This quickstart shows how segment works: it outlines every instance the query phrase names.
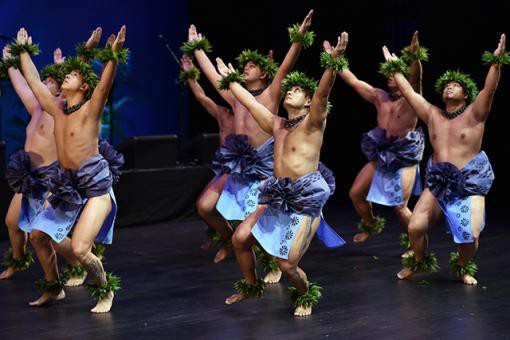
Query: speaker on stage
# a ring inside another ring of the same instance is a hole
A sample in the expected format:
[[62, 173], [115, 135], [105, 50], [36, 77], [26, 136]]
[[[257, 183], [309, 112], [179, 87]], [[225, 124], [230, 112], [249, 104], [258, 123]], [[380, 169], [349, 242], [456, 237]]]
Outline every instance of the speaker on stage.
[[181, 148], [179, 158], [181, 164], [189, 164], [210, 165], [214, 157], [215, 153], [219, 146], [219, 133], [203, 133], [193, 138], [188, 144], [187, 144]]
[[125, 162], [124, 169], [141, 169], [162, 168], [173, 167], [177, 165], [178, 143], [178, 139], [177, 135], [155, 135], [151, 136], [135, 136], [121, 143], [116, 149], [124, 154]]

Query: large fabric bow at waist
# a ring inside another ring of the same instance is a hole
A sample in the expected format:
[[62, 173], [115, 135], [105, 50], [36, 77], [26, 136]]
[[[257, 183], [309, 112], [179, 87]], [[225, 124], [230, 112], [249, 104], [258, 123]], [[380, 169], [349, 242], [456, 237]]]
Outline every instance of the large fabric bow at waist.
[[224, 143], [217, 151], [214, 159], [212, 163], [212, 168], [216, 174], [221, 174], [225, 173], [239, 175], [247, 178], [258, 179], [262, 179], [273, 175], [274, 159], [274, 139], [270, 138], [262, 145], [256, 149], [249, 144], [247, 135], [242, 135], [230, 134], [225, 139]]
[[50, 187], [52, 195], [48, 200], [53, 207], [67, 211], [76, 209], [85, 203], [87, 198], [100, 196], [108, 193], [113, 183], [113, 177], [109, 167], [109, 163], [104, 159], [102, 155], [96, 155], [86, 161], [76, 170], [58, 168], [56, 174], [50, 180]]
[[424, 134], [420, 126], [415, 131], [409, 131], [404, 137], [400, 138], [394, 136], [386, 137], [386, 130], [378, 127], [377, 127], [362, 135], [361, 149], [369, 161], [377, 161], [378, 167], [393, 171], [405, 167], [417, 164], [422, 160], [425, 144]]

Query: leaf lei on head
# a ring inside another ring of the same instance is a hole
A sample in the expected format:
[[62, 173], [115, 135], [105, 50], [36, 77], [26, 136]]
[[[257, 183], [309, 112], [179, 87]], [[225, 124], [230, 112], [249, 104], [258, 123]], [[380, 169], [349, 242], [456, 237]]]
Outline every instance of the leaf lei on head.
[[298, 71], [293, 71], [286, 76], [282, 82], [281, 86], [281, 90], [282, 96], [285, 96], [288, 91], [294, 86], [300, 87], [307, 91], [312, 95], [314, 94], [317, 88], [317, 81], [312, 78], [308, 77], [305, 73]]
[[240, 68], [244, 68], [245, 65], [250, 61], [259, 66], [263, 71], [267, 73], [269, 79], [273, 79], [276, 74], [278, 70], [278, 65], [271, 59], [261, 54], [256, 50], [255, 51], [251, 50], [243, 50], [236, 59], [238, 62]]
[[86, 98], [89, 99], [98, 83], [99, 79], [89, 63], [83, 61], [77, 55], [73, 57], [67, 58], [63, 64], [63, 68], [66, 75], [74, 70], [79, 72], [84, 78], [84, 82], [89, 85], [89, 89], [86, 95]]
[[51, 64], [47, 65], [42, 69], [40, 73], [41, 75], [41, 79], [43, 80], [49, 77], [53, 78], [59, 85], [59, 87], [62, 83], [66, 75], [65, 70], [64, 64], [60, 64]]
[[478, 94], [478, 90], [475, 82], [470, 78], [469, 74], [464, 73], [457, 70], [457, 71], [448, 70], [439, 78], [437, 80], [435, 84], [435, 90], [438, 94], [442, 94], [445, 86], [451, 82], [456, 82], [460, 84], [467, 93], [469, 102], [473, 102]]

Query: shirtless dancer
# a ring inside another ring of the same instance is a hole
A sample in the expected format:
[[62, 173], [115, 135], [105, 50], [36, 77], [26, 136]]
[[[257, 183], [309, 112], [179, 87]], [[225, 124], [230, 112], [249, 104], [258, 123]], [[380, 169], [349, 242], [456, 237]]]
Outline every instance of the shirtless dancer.
[[[19, 67], [19, 58], [15, 58], [10, 55], [7, 45], [3, 51], [3, 62], [15, 91], [20, 98], [31, 118], [26, 130], [26, 137], [25, 148], [11, 156], [6, 176], [8, 181], [15, 193], [10, 205], [6, 218], [12, 249], [11, 256], [6, 255], [5, 260], [11, 258], [10, 264], [5, 263], [8, 268], [0, 275], [0, 279], [6, 279], [11, 277], [15, 271], [26, 269], [32, 260], [30, 254], [25, 251], [27, 234], [32, 231], [32, 223], [36, 216], [44, 209], [49, 191], [47, 177], [56, 167], [57, 154], [55, 142], [53, 118], [43, 110], [22, 74], [16, 67]], [[41, 75], [44, 80], [43, 82], [54, 96], [60, 96], [60, 88], [65, 75], [63, 69], [64, 58], [61, 50], [57, 47], [53, 57], [54, 63], [43, 68]], [[70, 286], [82, 285], [86, 277], [86, 273], [76, 258], [62, 253], [68, 263], [64, 269], [65, 277], [65, 285]], [[97, 27], [84, 45], [84, 49], [89, 50], [93, 49], [98, 45], [101, 29]], [[20, 258], [19, 253], [26, 254]]]
[[312, 304], [316, 303], [320, 297], [320, 287], [314, 283], [310, 284], [305, 273], [298, 265], [318, 228], [324, 227], [321, 216], [321, 210], [331, 193], [331, 187], [320, 172], [319, 159], [327, 120], [328, 98], [335, 79], [336, 73], [347, 66], [343, 54], [347, 46], [348, 36], [345, 32], [338, 39], [336, 47], [332, 48], [328, 42], [324, 42], [323, 65], [326, 69], [316, 89], [315, 82], [298, 73], [290, 77], [284, 102], [284, 106], [288, 113], [289, 119], [284, 119], [273, 114], [244, 88], [240, 84], [232, 65], [227, 68], [221, 60], [217, 58], [218, 68], [225, 80], [230, 82], [230, 91], [250, 112], [264, 131], [273, 135], [275, 140], [274, 167], [274, 174], [261, 185], [258, 206], [237, 228], [232, 238], [235, 252], [244, 279], [234, 284], [238, 293], [226, 299], [226, 304], [232, 304], [251, 297], [261, 297], [264, 283], [256, 278], [255, 259], [250, 247], [257, 242], [270, 254], [276, 257], [279, 268], [288, 275], [294, 286], [291, 292], [295, 307], [294, 316], [304, 316], [312, 314]]
[[[225, 220], [236, 225], [254, 210], [257, 202], [259, 180], [271, 176], [273, 172], [273, 141], [270, 135], [263, 131], [246, 109], [233, 95], [230, 91], [222, 91], [219, 86], [220, 76], [202, 48], [197, 44], [193, 53], [202, 71], [224, 99], [232, 107], [234, 114], [234, 127], [235, 133], [227, 137], [225, 143], [220, 150], [221, 154], [217, 159], [229, 176], [216, 208], [223, 218], [218, 218], [216, 213], [211, 212], [208, 224], [214, 228], [221, 236], [223, 240], [230, 240], [233, 230]], [[308, 32], [312, 21], [313, 9], [305, 18], [300, 26], [295, 25], [291, 30], [291, 46], [277, 73], [271, 59], [251, 51], [244, 51], [238, 58], [242, 68], [246, 89], [252, 93], [261, 104], [274, 114], [277, 112], [281, 97], [281, 82], [292, 68], [300, 53], [302, 46], [310, 46], [313, 39], [313, 32]], [[197, 42], [203, 39], [192, 24], [189, 40]], [[269, 273], [267, 280], [271, 282], [278, 282], [282, 272], [276, 271]], [[228, 249], [224, 248], [215, 258], [215, 263], [225, 259]], [[245, 168], [239, 165], [245, 163], [248, 158], [253, 166]], [[253, 162], [252, 157], [256, 157], [257, 161]]]
[[502, 64], [509, 63], [508, 53], [505, 53], [505, 35], [503, 34], [494, 53], [485, 52], [483, 60], [491, 64], [482, 90], [478, 93], [475, 83], [464, 73], [457, 71], [447, 71], [436, 83], [436, 91], [441, 94], [446, 107], [442, 109], [431, 104], [414, 91], [398, 67], [398, 58], [384, 46], [383, 50], [386, 60], [396, 66], [393, 71], [396, 83], [402, 94], [413, 108], [420, 119], [427, 125], [433, 153], [427, 164], [426, 179], [427, 186], [416, 205], [409, 224], [409, 236], [415, 256], [403, 260], [404, 268], [396, 275], [401, 279], [405, 279], [420, 271], [437, 270], [437, 261], [432, 254], [426, 255], [428, 242], [427, 232], [432, 223], [443, 213], [449, 226], [454, 241], [458, 247], [458, 253], [451, 253], [450, 266], [452, 270], [464, 284], [471, 285], [478, 283], [474, 276], [477, 269], [473, 259], [478, 248], [480, 235], [485, 223], [485, 196], [491, 187], [494, 176], [488, 157], [481, 148], [485, 124], [489, 114], [500, 77]]
[[[122, 49], [125, 39], [126, 29], [123, 25], [112, 44], [103, 51], [101, 59], [105, 64], [99, 81], [89, 64], [78, 58], [71, 58], [65, 62], [67, 74], [61, 88], [66, 100], [52, 96], [40, 80], [29, 54], [23, 50], [20, 55], [22, 70], [28, 83], [44, 110], [53, 116], [55, 123], [55, 134], [59, 167], [52, 179], [52, 195], [49, 200], [51, 205], [37, 217], [32, 234], [38, 239], [36, 251], [41, 263], [55, 269], [51, 278], [46, 278], [47, 287], [58, 283], [58, 273], [56, 273], [56, 260], [48, 251], [49, 238], [60, 243], [73, 228], [73, 234], [69, 246], [72, 251], [94, 282], [90, 292], [99, 302], [90, 312], [97, 313], [107, 312], [111, 309], [115, 290], [119, 288], [119, 278], [109, 273], [105, 273], [101, 262], [91, 251], [94, 240], [111, 244], [116, 208], [112, 187], [115, 178], [109, 167], [108, 163], [100, 153], [98, 140], [101, 116], [107, 97], [115, 76], [117, 63], [127, 58], [127, 51]], [[18, 32], [18, 44], [31, 46], [31, 39], [24, 28]], [[48, 289], [38, 301], [39, 304], [58, 298], [60, 294]]]
[[[413, 109], [402, 96], [392, 75], [385, 74], [387, 78], [388, 91], [373, 87], [369, 84], [359, 79], [348, 69], [339, 73], [340, 77], [358, 93], [362, 98], [374, 105], [377, 111], [377, 127], [362, 135], [361, 147], [369, 162], [361, 169], [352, 185], [349, 194], [355, 209], [361, 217], [361, 222], [357, 225], [361, 232], [355, 235], [353, 241], [357, 243], [364, 242], [369, 236], [380, 233], [384, 227], [384, 218], [373, 216], [372, 203], [376, 203], [393, 207], [406, 234], [411, 212], [407, 205], [416, 182], [419, 195], [421, 189], [418, 168], [418, 163], [422, 159], [425, 143], [423, 132], [415, 129], [417, 124], [417, 118]], [[418, 40], [418, 32], [415, 32], [408, 50], [410, 56], [418, 56], [413, 58], [410, 67], [410, 83], [417, 92], [421, 94], [421, 86], [422, 70], [418, 52], [420, 48]], [[407, 252], [401, 256], [408, 256]]]
[[[211, 98], [207, 96], [198, 81], [201, 72], [194, 66], [191, 58], [184, 54], [181, 60], [181, 65], [182, 71], [180, 74], [181, 81], [185, 81], [189, 87], [193, 95], [202, 106], [218, 123], [220, 139], [220, 146], [224, 143], [226, 136], [234, 132], [234, 116], [232, 111], [226, 107], [215, 103]], [[211, 215], [216, 215], [215, 220], [221, 219], [215, 207], [223, 188], [228, 175], [223, 176], [216, 167], [216, 175], [205, 187], [196, 202], [197, 212], [207, 224]], [[202, 245], [202, 249], [206, 250], [211, 247], [213, 240], [219, 240], [219, 235], [212, 226], [208, 226], [207, 234], [208, 238]]]

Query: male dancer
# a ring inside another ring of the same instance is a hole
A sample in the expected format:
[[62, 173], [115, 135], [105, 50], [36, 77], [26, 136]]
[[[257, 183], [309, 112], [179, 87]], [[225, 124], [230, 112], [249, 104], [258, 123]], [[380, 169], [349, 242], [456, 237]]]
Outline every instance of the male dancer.
[[[422, 158], [425, 143], [423, 133], [419, 130], [415, 130], [417, 123], [417, 118], [412, 108], [402, 96], [392, 75], [388, 75], [387, 85], [388, 91], [373, 87], [369, 84], [359, 79], [349, 70], [339, 72], [339, 76], [358, 93], [361, 97], [375, 106], [377, 113], [377, 127], [364, 134], [362, 138], [362, 149], [369, 162], [361, 169], [353, 183], [349, 194], [355, 209], [361, 217], [361, 221], [357, 227], [362, 231], [354, 236], [353, 241], [357, 243], [364, 242], [370, 236], [381, 232], [385, 222], [383, 218], [374, 216], [372, 210], [372, 202], [393, 207], [406, 233], [411, 211], [407, 205], [415, 184], [420, 194], [418, 164]], [[410, 66], [410, 82], [415, 90], [421, 94], [421, 86], [422, 70], [419, 57], [414, 57]], [[408, 54], [412, 56], [417, 56], [420, 49], [418, 38], [418, 32], [414, 32]], [[407, 252], [402, 256], [408, 256]]]
[[[221, 148], [217, 159], [222, 166], [224, 172], [230, 174], [216, 208], [222, 216], [234, 226], [242, 220], [253, 211], [256, 205], [260, 180], [271, 176], [273, 172], [273, 140], [269, 134], [262, 130], [243, 105], [228, 91], [222, 91], [219, 85], [220, 76], [202, 48], [204, 39], [192, 25], [190, 29], [190, 40], [196, 48], [191, 50], [203, 72], [220, 94], [232, 108], [234, 113], [234, 125], [235, 133], [227, 137], [224, 144]], [[277, 72], [274, 63], [271, 59], [251, 51], [244, 51], [239, 57], [247, 90], [251, 92], [261, 104], [270, 110], [273, 114], [277, 113], [281, 95], [281, 84], [283, 79], [292, 68], [300, 53], [302, 46], [309, 46], [313, 38], [313, 32], [308, 32], [312, 20], [313, 10], [311, 10], [305, 18], [300, 26], [295, 25], [290, 31], [292, 45]], [[230, 240], [232, 233], [232, 228], [223, 221], [214, 225], [210, 223], [220, 234], [224, 240]], [[269, 272], [268, 282], [278, 282], [281, 275], [280, 271]], [[214, 262], [218, 262], [225, 258], [227, 249], [218, 254]]]
[[[32, 231], [32, 223], [36, 216], [44, 209], [49, 191], [47, 178], [57, 165], [57, 158], [54, 134], [54, 125], [53, 118], [43, 110], [19, 69], [19, 58], [13, 58], [10, 54], [7, 45], [3, 51], [3, 65], [6, 70], [16, 92], [20, 98], [31, 118], [26, 130], [26, 140], [24, 149], [12, 155], [8, 167], [6, 176], [8, 181], [15, 193], [10, 205], [6, 219], [12, 248], [4, 258], [7, 269], [0, 275], [0, 279], [6, 279], [12, 276], [16, 270], [26, 269], [32, 260], [30, 253], [26, 252], [27, 233]], [[43, 82], [54, 96], [60, 96], [60, 88], [64, 77], [63, 64], [65, 59], [59, 47], [54, 52], [53, 59], [54, 63], [43, 68], [41, 75], [44, 80]], [[77, 286], [83, 284], [86, 277], [86, 273], [75, 257], [62, 253], [68, 263], [64, 270], [66, 275], [65, 286]], [[101, 33], [101, 28], [97, 28], [92, 33], [90, 37], [84, 45], [84, 50], [92, 50], [97, 46]], [[19, 253], [26, 254], [19, 259]]]
[[486, 52], [483, 60], [491, 64], [486, 78], [484, 88], [478, 93], [475, 83], [465, 74], [458, 71], [447, 71], [436, 83], [436, 91], [441, 94], [446, 107], [442, 109], [431, 104], [420, 95], [414, 91], [401, 72], [399, 59], [383, 47], [384, 56], [393, 70], [396, 83], [402, 94], [413, 108], [418, 116], [428, 127], [433, 153], [427, 165], [426, 180], [427, 185], [416, 205], [409, 224], [409, 236], [415, 256], [403, 260], [404, 268], [396, 275], [401, 279], [409, 278], [417, 271], [437, 270], [437, 261], [432, 254], [425, 255], [428, 243], [427, 232], [430, 226], [442, 212], [446, 218], [454, 241], [458, 246], [458, 253], [451, 253], [450, 264], [452, 270], [464, 284], [473, 285], [478, 283], [474, 276], [477, 269], [473, 259], [478, 248], [480, 235], [485, 223], [485, 196], [491, 187], [494, 175], [487, 156], [481, 147], [485, 125], [500, 77], [502, 64], [509, 63], [508, 53], [505, 53], [505, 35], [503, 34], [494, 53]]
[[[259, 206], [237, 228], [232, 238], [235, 252], [244, 279], [236, 283], [235, 288], [239, 292], [226, 299], [226, 304], [233, 304], [247, 298], [261, 296], [264, 284], [261, 280], [257, 280], [255, 269], [255, 259], [250, 247], [257, 241], [270, 254], [276, 257], [279, 268], [288, 275], [295, 287], [291, 292], [296, 306], [294, 315], [299, 316], [311, 315], [313, 305], [320, 297], [320, 287], [315, 284], [310, 284], [305, 273], [298, 265], [309, 245], [313, 236], [319, 227], [325, 228], [325, 224], [321, 223], [321, 210], [331, 193], [331, 187], [320, 172], [319, 159], [327, 119], [328, 99], [337, 72], [346, 67], [346, 61], [342, 56], [348, 43], [348, 35], [344, 32], [338, 39], [336, 47], [332, 48], [328, 41], [324, 42], [325, 51], [321, 57], [326, 68], [315, 92], [315, 82], [296, 72], [289, 76], [285, 87], [286, 93], [284, 104], [290, 119], [284, 119], [273, 114], [244, 88], [239, 84], [240, 76], [231, 65], [227, 68], [221, 59], [217, 58], [218, 68], [233, 95], [247, 108], [264, 131], [273, 135], [275, 139], [274, 175], [267, 179], [260, 187]], [[339, 242], [343, 245], [343, 240], [334, 234]]]
[[[51, 96], [40, 80], [34, 65], [26, 51], [31, 44], [31, 39], [23, 27], [18, 33], [18, 44], [25, 46], [20, 53], [22, 70], [28, 83], [44, 110], [53, 116], [55, 123], [55, 133], [59, 166], [57, 173], [51, 178], [52, 188], [51, 205], [39, 215], [34, 224], [32, 235], [37, 241], [34, 246], [41, 263], [56, 269], [56, 259], [49, 254], [50, 237], [57, 242], [62, 241], [73, 227], [73, 233], [70, 244], [73, 253], [84, 267], [95, 284], [91, 292], [99, 301], [90, 312], [97, 313], [107, 312], [111, 309], [115, 290], [119, 288], [119, 279], [111, 274], [106, 274], [100, 260], [90, 251], [95, 238], [99, 242], [111, 243], [116, 207], [112, 187], [114, 177], [105, 158], [99, 153], [98, 140], [101, 116], [107, 97], [115, 76], [117, 62], [127, 57], [127, 51], [122, 49], [125, 39], [126, 29], [124, 25], [117, 35], [113, 44], [103, 51], [102, 60], [105, 64], [99, 81], [89, 65], [77, 58], [71, 58], [65, 62], [67, 72], [62, 88], [66, 101]], [[41, 304], [57, 297], [53, 286], [58, 286], [58, 273], [54, 272], [51, 283], [47, 277], [45, 284], [49, 288], [39, 300]]]
[[[181, 80], [186, 81], [193, 95], [202, 106], [218, 123], [220, 140], [220, 146], [224, 143], [226, 136], [234, 132], [234, 116], [232, 111], [226, 107], [217, 104], [209, 97], [205, 93], [198, 81], [201, 72], [194, 66], [190, 57], [184, 54], [181, 60], [181, 65], [182, 71], [180, 75]], [[216, 175], [205, 187], [196, 202], [197, 211], [201, 218], [207, 223], [212, 219], [223, 224], [223, 220], [216, 210], [216, 204], [223, 189], [225, 183], [228, 177], [228, 173], [222, 174], [216, 166]], [[209, 237], [202, 245], [202, 249], [209, 249], [214, 239], [217, 239], [217, 233], [212, 226], [208, 226], [207, 233]]]

